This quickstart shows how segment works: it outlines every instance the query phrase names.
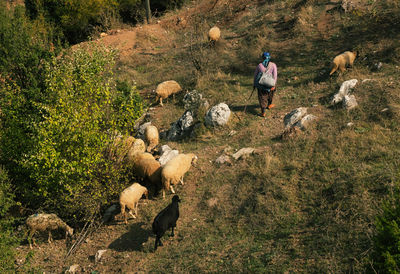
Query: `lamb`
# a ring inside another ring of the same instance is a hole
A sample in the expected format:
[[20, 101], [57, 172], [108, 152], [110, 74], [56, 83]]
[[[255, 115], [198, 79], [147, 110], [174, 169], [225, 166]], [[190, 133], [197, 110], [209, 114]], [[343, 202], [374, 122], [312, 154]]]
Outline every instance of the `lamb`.
[[353, 66], [354, 61], [357, 55], [357, 52], [346, 51], [341, 54], [335, 57], [332, 64], [333, 67], [329, 75], [331, 75], [336, 71], [337, 71], [339, 68], [340, 72], [344, 72], [346, 68], [346, 66]]
[[208, 35], [210, 43], [212, 43], [212, 44], [218, 41], [220, 38], [221, 33], [219, 28], [215, 26], [213, 27], [212, 27], [209, 31]]
[[196, 163], [198, 157], [192, 153], [187, 154], [180, 154], [173, 158], [163, 166], [161, 173], [161, 178], [163, 189], [163, 198], [165, 198], [165, 191], [171, 190], [172, 193], [176, 193], [173, 188], [172, 185], [176, 184], [180, 181], [182, 185], [184, 185], [183, 181], [183, 177], [186, 172], [190, 169], [191, 165]]
[[174, 80], [170, 80], [161, 83], [157, 86], [156, 91], [157, 96], [156, 97], [156, 102], [160, 101], [160, 105], [163, 106], [162, 99], [165, 99], [171, 95], [173, 95], [176, 93], [180, 92], [182, 89], [180, 85], [175, 81]]
[[[129, 214], [134, 218], [136, 218], [137, 214], [138, 201], [140, 200], [143, 195], [145, 195], [146, 199], [148, 199], [148, 191], [146, 187], [142, 186], [138, 183], [135, 183], [130, 186], [121, 192], [119, 201], [120, 203], [121, 209], [121, 213], [124, 217], [125, 224], [127, 224], [127, 213], [125, 212], [125, 208], [129, 208]], [[133, 209], [135, 209], [135, 215], [131, 214]]]
[[151, 152], [159, 143], [159, 134], [158, 130], [155, 126], [151, 125], [150, 125], [146, 127], [144, 135], [145, 135], [145, 139], [147, 143], [147, 152]]
[[29, 235], [28, 240], [31, 250], [32, 247], [31, 238], [34, 245], [35, 243], [33, 236], [36, 231], [48, 231], [49, 236], [48, 237], [48, 243], [51, 243], [53, 241], [51, 231], [56, 230], [60, 228], [66, 230], [66, 238], [73, 235], [73, 229], [69, 226], [63, 221], [55, 214], [39, 213], [41, 214], [34, 214], [28, 217], [26, 221], [26, 226], [27, 224], [29, 231]]
[[179, 217], [179, 207], [178, 203], [181, 201], [178, 195], [174, 195], [170, 204], [159, 213], [155, 218], [152, 225], [152, 230], [156, 237], [155, 243], [155, 247], [154, 251], [156, 251], [158, 246], [163, 246], [162, 241], [161, 243], [161, 238], [168, 229], [172, 228], [171, 236], [174, 237], [174, 228], [176, 227], [176, 223]]

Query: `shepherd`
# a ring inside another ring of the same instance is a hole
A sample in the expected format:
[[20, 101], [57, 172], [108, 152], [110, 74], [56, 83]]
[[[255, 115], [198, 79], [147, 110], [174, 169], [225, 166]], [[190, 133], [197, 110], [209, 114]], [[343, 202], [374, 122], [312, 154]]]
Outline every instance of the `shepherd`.
[[274, 94], [276, 90], [277, 72], [277, 68], [276, 64], [270, 61], [271, 57], [269, 52], [264, 52], [261, 57], [263, 61], [257, 65], [254, 75], [253, 92], [256, 87], [258, 92], [258, 97], [259, 103], [261, 110], [260, 116], [265, 118], [266, 114], [265, 110], [273, 108], [275, 106], [272, 102]]

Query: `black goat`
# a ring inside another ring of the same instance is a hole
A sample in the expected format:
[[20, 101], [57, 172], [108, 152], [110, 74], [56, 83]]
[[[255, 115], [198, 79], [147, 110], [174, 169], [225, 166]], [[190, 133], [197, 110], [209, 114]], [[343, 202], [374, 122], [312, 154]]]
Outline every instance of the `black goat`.
[[174, 237], [174, 229], [176, 226], [176, 222], [179, 217], [179, 208], [178, 204], [180, 200], [178, 195], [173, 195], [172, 202], [157, 215], [154, 220], [152, 226], [153, 233], [156, 235], [155, 246], [155, 251], [158, 246], [162, 246], [161, 238], [168, 229], [172, 228], [171, 236]]

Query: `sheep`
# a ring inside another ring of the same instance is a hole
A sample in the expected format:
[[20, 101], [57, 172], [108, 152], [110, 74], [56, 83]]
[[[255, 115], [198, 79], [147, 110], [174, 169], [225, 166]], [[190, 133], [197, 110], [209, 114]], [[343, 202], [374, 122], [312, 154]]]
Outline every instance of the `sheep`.
[[335, 71], [339, 69], [341, 71], [339, 72], [344, 72], [346, 68], [346, 66], [353, 66], [354, 61], [357, 55], [357, 52], [346, 51], [341, 54], [337, 56], [333, 59], [332, 65], [333, 67], [329, 75], [332, 75]]
[[156, 237], [155, 243], [155, 247], [154, 251], [156, 251], [158, 246], [163, 246], [162, 241], [161, 243], [161, 238], [168, 229], [172, 228], [171, 236], [174, 237], [174, 228], [176, 227], [176, 223], [179, 217], [179, 207], [178, 203], [181, 201], [178, 195], [174, 195], [170, 204], [159, 213], [158, 213], [153, 222], [152, 226], [152, 230]]
[[34, 214], [29, 216], [26, 221], [27, 226], [29, 231], [29, 235], [28, 240], [31, 250], [32, 246], [31, 239], [35, 246], [35, 242], [33, 236], [36, 231], [48, 231], [48, 243], [51, 243], [53, 241], [51, 233], [52, 230], [56, 230], [60, 228], [66, 230], [66, 239], [68, 235], [71, 236], [73, 235], [73, 228], [70, 227], [55, 214], [39, 213], [41, 214]]
[[143, 140], [141, 139], [135, 139], [132, 145], [129, 149], [126, 156], [128, 164], [134, 164], [135, 160], [136, 157], [140, 154], [144, 153], [146, 150], [146, 146]]
[[153, 158], [155, 157], [146, 156], [150, 153], [143, 153], [143, 155], [140, 155], [138, 160], [136, 162], [135, 160], [134, 170], [137, 176], [144, 179], [148, 178], [151, 183], [155, 186], [157, 187], [161, 185], [161, 165], [158, 161]]
[[173, 95], [176, 93], [180, 92], [182, 89], [180, 85], [175, 81], [174, 80], [170, 80], [161, 83], [157, 86], [156, 91], [157, 96], [156, 97], [156, 102], [160, 101], [160, 105], [163, 106], [162, 99], [165, 99], [171, 95]]
[[196, 163], [197, 159], [196, 155], [192, 153], [187, 154], [180, 154], [173, 158], [163, 166], [161, 173], [161, 178], [163, 189], [163, 198], [165, 198], [165, 191], [171, 190], [172, 193], [176, 193], [173, 188], [172, 185], [176, 184], [180, 181], [182, 185], [184, 185], [183, 181], [183, 177], [186, 172], [190, 169], [191, 165]]
[[215, 26], [213, 27], [209, 30], [208, 37], [209, 37], [209, 41], [211, 44], [215, 44], [220, 38], [221, 33], [219, 28]]
[[[127, 224], [127, 213], [125, 212], [125, 208], [129, 208], [129, 214], [134, 218], [136, 218], [137, 214], [137, 212], [138, 202], [143, 195], [145, 195], [146, 199], [148, 199], [148, 192], [147, 188], [143, 186], [138, 183], [135, 183], [130, 186], [121, 192], [119, 200], [121, 208], [121, 213], [124, 217], [125, 224]], [[133, 209], [135, 210], [135, 215], [131, 214]]]
[[151, 125], [150, 125], [146, 127], [144, 135], [145, 135], [145, 139], [147, 143], [147, 152], [149, 152], [155, 148], [159, 143], [159, 134], [158, 130], [155, 126]]

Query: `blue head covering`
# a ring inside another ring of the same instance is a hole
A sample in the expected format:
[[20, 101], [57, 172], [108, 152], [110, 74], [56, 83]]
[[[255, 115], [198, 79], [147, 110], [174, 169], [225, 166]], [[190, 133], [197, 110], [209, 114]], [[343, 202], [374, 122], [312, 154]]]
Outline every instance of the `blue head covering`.
[[269, 62], [271, 57], [269, 53], [270, 52], [265, 52], [262, 54], [262, 57], [264, 60], [262, 63], [266, 68]]

